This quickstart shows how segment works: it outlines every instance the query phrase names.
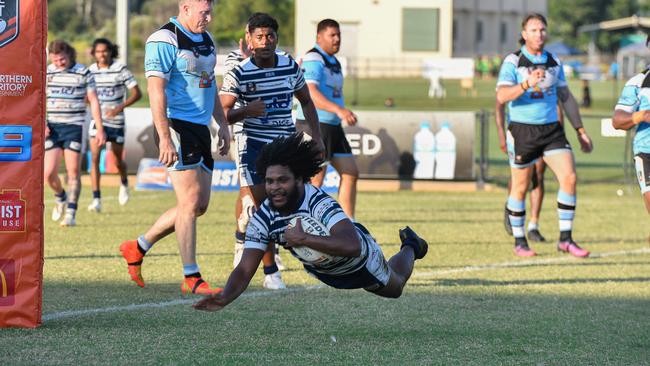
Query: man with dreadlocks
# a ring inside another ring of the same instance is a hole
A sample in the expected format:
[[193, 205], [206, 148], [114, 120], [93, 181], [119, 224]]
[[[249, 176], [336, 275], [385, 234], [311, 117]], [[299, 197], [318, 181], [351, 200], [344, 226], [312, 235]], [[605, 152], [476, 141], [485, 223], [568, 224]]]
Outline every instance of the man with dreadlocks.
[[[399, 252], [387, 262], [380, 248], [368, 231], [360, 223], [352, 223], [335, 200], [318, 188], [308, 184], [310, 178], [319, 172], [323, 159], [315, 141], [303, 141], [303, 133], [295, 133], [285, 137], [280, 137], [263, 147], [256, 162], [256, 170], [264, 182], [267, 198], [251, 219], [247, 229], [242, 259], [230, 275], [223, 292], [205, 298], [193, 305], [197, 310], [215, 311], [224, 307], [241, 295], [251, 280], [268, 246], [274, 242], [288, 250], [298, 246], [304, 246], [331, 255], [330, 259], [317, 263], [306, 262], [299, 257], [306, 271], [331, 287], [342, 289], [364, 289], [382, 297], [397, 298], [401, 296], [404, 287], [412, 272], [415, 260], [423, 258], [428, 251], [428, 244], [409, 227], [399, 230], [399, 236], [402, 244]], [[298, 220], [295, 226], [289, 227], [291, 219], [298, 216], [310, 216], [322, 223], [330, 231], [330, 236], [316, 236], [305, 233]]]

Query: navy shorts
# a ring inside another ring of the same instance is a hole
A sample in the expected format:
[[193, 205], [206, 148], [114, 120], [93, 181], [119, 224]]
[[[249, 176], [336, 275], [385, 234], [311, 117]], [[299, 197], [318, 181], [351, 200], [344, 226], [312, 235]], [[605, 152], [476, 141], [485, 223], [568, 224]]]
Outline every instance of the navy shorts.
[[48, 123], [48, 127], [51, 132], [45, 141], [45, 151], [57, 148], [65, 149], [77, 152], [81, 152], [82, 149], [83, 127], [78, 125]]
[[253, 139], [252, 139], [244, 134], [236, 134], [235, 139], [238, 157], [237, 165], [240, 185], [242, 187], [263, 184], [263, 179], [257, 174], [256, 167], [256, 161], [263, 146], [268, 143]]
[[[106, 141], [121, 145], [123, 145], [125, 141], [125, 131], [124, 127], [119, 128], [104, 126], [104, 131], [106, 135]], [[93, 120], [90, 125], [89, 134], [90, 137], [95, 137], [96, 133], [96, 126]]]
[[[321, 136], [325, 147], [325, 157], [326, 161], [330, 161], [332, 157], [353, 156], [351, 147], [346, 137], [343, 129], [341, 125], [333, 125], [325, 123], [320, 123]], [[304, 120], [296, 120], [296, 130], [311, 135], [311, 129], [308, 123]]]
[[[212, 174], [214, 166], [214, 162], [211, 151], [211, 135], [208, 126], [175, 119], [170, 119], [170, 130], [172, 141], [178, 154], [178, 160], [168, 170], [186, 170], [200, 167]], [[154, 136], [157, 146], [159, 143], [159, 136], [156, 132]]]

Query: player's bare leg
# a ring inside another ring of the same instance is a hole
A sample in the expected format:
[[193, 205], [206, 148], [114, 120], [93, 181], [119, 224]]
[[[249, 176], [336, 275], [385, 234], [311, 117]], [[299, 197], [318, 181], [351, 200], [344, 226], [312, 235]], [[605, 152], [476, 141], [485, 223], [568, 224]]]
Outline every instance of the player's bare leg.
[[573, 241], [572, 232], [573, 219], [575, 214], [576, 200], [576, 183], [577, 179], [573, 154], [572, 151], [559, 151], [555, 153], [552, 150], [548, 155], [544, 156], [544, 160], [557, 177], [560, 187], [558, 194], [558, 209], [560, 236], [558, 243], [558, 250], [569, 253], [577, 257], [587, 257], [589, 252], [581, 248]]
[[120, 177], [121, 183], [118, 197], [118, 201], [120, 205], [124, 205], [128, 202], [129, 198], [128, 177], [127, 166], [125, 161], [123, 158], [124, 145], [122, 144], [111, 143], [111, 150], [115, 158], [116, 163]]
[[45, 151], [44, 168], [44, 175], [47, 183], [54, 192], [56, 198], [55, 205], [53, 209], [51, 217], [54, 222], [60, 220], [64, 213], [67, 200], [67, 196], [59, 176], [58, 174], [58, 170], [62, 157], [62, 149], [58, 148], [56, 148]]
[[544, 173], [547, 165], [544, 163], [543, 159], [539, 159], [534, 168], [532, 174], [532, 184], [530, 194], [531, 215], [529, 221], [527, 229], [527, 236], [528, 240], [536, 242], [542, 242], [546, 241], [539, 231], [539, 220], [544, 194]]
[[388, 264], [390, 271], [390, 277], [386, 286], [379, 290], [372, 292], [382, 297], [397, 298], [401, 296], [403, 289], [411, 275], [414, 265], [416, 259], [420, 259], [424, 257], [428, 250], [428, 245], [426, 241], [422, 239], [411, 229], [408, 226], [404, 229], [400, 230], [400, 238], [402, 245], [399, 252], [389, 259]]
[[69, 191], [66, 211], [63, 219], [60, 224], [62, 226], [76, 226], [76, 218], [77, 205], [81, 189], [80, 172], [81, 159], [80, 158], [80, 153], [66, 148], [63, 152], [66, 169], [68, 191]]
[[341, 178], [339, 189], [338, 200], [343, 210], [348, 217], [352, 219], [354, 218], [356, 204], [357, 184], [359, 173], [356, 163], [352, 155], [348, 156], [333, 156], [331, 160], [331, 164], [338, 172]]
[[[283, 289], [287, 287], [282, 280], [280, 272], [275, 260], [275, 245], [269, 245], [262, 259], [263, 268], [265, 276], [263, 286], [268, 289]], [[266, 193], [264, 184], [259, 184], [249, 187], [254, 198], [256, 210], [259, 207], [266, 197]]]
[[506, 206], [506, 210], [515, 240], [515, 246], [514, 251], [517, 256], [528, 257], [537, 255], [534, 251], [529, 248], [524, 229], [525, 217], [525, 196], [530, 184], [531, 176], [533, 169], [533, 165], [521, 168], [511, 167], [511, 179], [512, 183], [510, 192]]
[[91, 153], [91, 168], [90, 172], [91, 184], [93, 195], [93, 199], [88, 207], [89, 211], [97, 212], [101, 212], [101, 204], [100, 181], [101, 177], [100, 168], [100, 159], [102, 147], [97, 144], [96, 139], [92, 138], [88, 140], [89, 142]]

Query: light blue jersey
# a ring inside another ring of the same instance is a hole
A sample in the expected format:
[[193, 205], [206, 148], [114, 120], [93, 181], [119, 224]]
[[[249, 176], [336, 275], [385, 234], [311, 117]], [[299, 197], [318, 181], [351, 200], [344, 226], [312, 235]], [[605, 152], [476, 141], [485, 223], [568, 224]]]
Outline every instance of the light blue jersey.
[[[343, 89], [343, 83], [344, 79], [342, 73], [341, 65], [338, 61], [335, 56], [331, 56], [326, 53], [317, 45], [306, 53], [302, 60], [302, 69], [305, 77], [306, 83], [316, 85], [319, 91], [325, 96], [327, 100], [342, 107], [344, 106]], [[317, 109], [319, 122], [334, 125], [341, 125], [341, 119], [334, 113], [326, 111], [321, 109]], [[299, 106], [297, 112], [296, 118], [303, 120], [305, 119], [301, 106]]]
[[[620, 97], [615, 107], [615, 110], [621, 110], [630, 113], [639, 111], [650, 110], [650, 68], [638, 74], [632, 78], [625, 84]], [[637, 126], [636, 134], [633, 143], [633, 148], [634, 154], [645, 153], [650, 153], [650, 122], [644, 121]]]
[[566, 81], [560, 60], [549, 52], [543, 51], [541, 55], [535, 56], [527, 52], [526, 47], [522, 46], [521, 50], [506, 56], [501, 67], [497, 84], [497, 88], [503, 86], [513, 86], [526, 81], [530, 73], [537, 69], [545, 69], [545, 77], [534, 87], [529, 88], [523, 95], [508, 103], [510, 121], [515, 122], [534, 125], [543, 125], [558, 122], [557, 105], [557, 87], [567, 87]]
[[59, 70], [53, 65], [47, 66], [47, 84], [46, 99], [47, 123], [54, 124], [61, 124], [81, 126], [85, 123], [86, 115], [86, 98], [88, 90], [95, 90], [96, 87], [94, 78], [90, 71], [83, 65], [77, 63], [70, 68]]
[[167, 80], [165, 92], [167, 100], [167, 117], [207, 126], [210, 123], [215, 101], [216, 89], [214, 70], [216, 63], [216, 49], [209, 33], [194, 34], [188, 31], [181, 26], [175, 17], [171, 17], [170, 22], [154, 33], [148, 38], [145, 48], [145, 77], [159, 77]]

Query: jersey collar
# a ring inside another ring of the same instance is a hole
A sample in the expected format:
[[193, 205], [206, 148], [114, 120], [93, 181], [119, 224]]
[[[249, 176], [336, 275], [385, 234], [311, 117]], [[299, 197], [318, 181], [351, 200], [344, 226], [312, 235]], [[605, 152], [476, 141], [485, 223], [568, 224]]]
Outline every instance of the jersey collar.
[[199, 42], [203, 40], [203, 38], [202, 34], [193, 33], [183, 27], [179, 21], [178, 21], [176, 16], [174, 16], [169, 19], [172, 23], [176, 25], [178, 29], [179, 29], [193, 41], [195, 42]]
[[543, 49], [541, 55], [533, 55], [528, 52], [524, 44], [521, 47], [521, 51], [524, 56], [529, 59], [532, 63], [537, 64], [541, 64], [546, 63], [548, 56], [548, 55], [547, 51]]

